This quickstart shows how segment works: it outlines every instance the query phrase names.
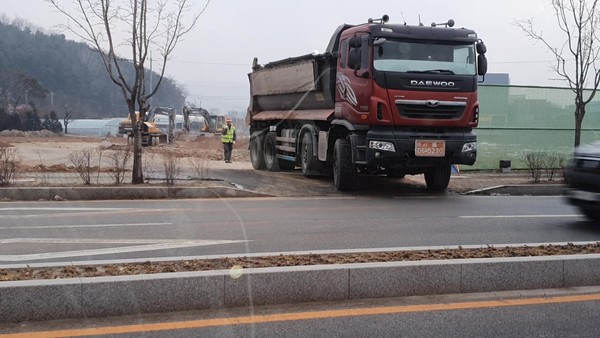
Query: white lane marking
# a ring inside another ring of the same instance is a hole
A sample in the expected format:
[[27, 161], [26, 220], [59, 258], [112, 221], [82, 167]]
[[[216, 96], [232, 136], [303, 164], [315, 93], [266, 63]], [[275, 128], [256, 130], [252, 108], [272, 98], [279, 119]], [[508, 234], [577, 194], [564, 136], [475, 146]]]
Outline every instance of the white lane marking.
[[77, 228], [85, 228], [108, 227], [117, 227], [140, 226], [165, 226], [174, 224], [169, 222], [167, 223], [134, 223], [112, 224], [106, 224], [84, 225], [64, 225], [42, 226], [20, 226], [0, 227], [0, 230], [18, 230], [41, 229], [54, 229]]
[[[51, 213], [29, 214], [23, 214], [1, 215], [1, 219], [21, 219], [25, 218], [29, 219], [34, 218], [64, 218], [68, 217], [89, 216], [100, 214], [106, 214], [107, 211], [109, 211], [111, 215], [120, 214], [133, 213], [138, 213], [142, 212], [146, 214], [153, 212], [161, 212], [176, 210], [174, 209], [146, 209], [138, 208], [140, 209], [128, 208], [120, 209], [116, 208], [112, 209], [108, 208], [100, 208], [102, 209], [83, 210], [83, 212], [79, 212], [82, 210], [78, 210], [70, 209], [72, 211], [76, 211], [78, 212], [62, 213]], [[59, 210], [60, 211], [69, 211], [70, 210]]]
[[103, 211], [124, 210], [131, 210], [134, 208], [130, 208], [104, 207], [10, 207], [6, 208], [0, 208], [0, 212], [5, 211]]
[[114, 239], [92, 238], [10, 238], [8, 239], [0, 239], [0, 244], [17, 243], [26, 243], [49, 244], [87, 244], [91, 243], [104, 244], [153, 244], [162, 243], [185, 242], [189, 242], [192, 240], [180, 239], [182, 240], [174, 239]]
[[575, 214], [567, 214], [563, 215], [481, 215], [463, 216], [459, 216], [459, 218], [471, 219], [480, 218], [565, 218], [576, 217], [580, 217], [583, 215]]
[[248, 242], [244, 240], [123, 240], [101, 239], [63, 239], [41, 238], [38, 239], [28, 238], [1, 240], [0, 243], [44, 243], [48, 244], [67, 243], [89, 244], [93, 243], [100, 244], [131, 244], [150, 243], [150, 244], [97, 249], [66, 251], [34, 254], [10, 255], [0, 255], [0, 261], [5, 261], [9, 262], [45, 259], [67, 258], [108, 254], [117, 254], [147, 251], [164, 250], [191, 247], [228, 244]]

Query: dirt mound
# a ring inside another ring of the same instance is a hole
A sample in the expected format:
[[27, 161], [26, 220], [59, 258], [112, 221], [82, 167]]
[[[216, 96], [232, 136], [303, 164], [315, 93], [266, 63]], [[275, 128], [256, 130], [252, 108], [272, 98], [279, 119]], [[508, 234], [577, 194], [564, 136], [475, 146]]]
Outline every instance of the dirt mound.
[[[75, 166], [70, 156], [88, 149], [94, 157], [102, 157], [104, 161], [100, 170], [102, 172], [111, 170], [109, 160], [111, 153], [128, 148], [127, 139], [118, 137], [109, 138], [74, 136], [67, 135], [61, 136], [52, 133], [36, 132], [2, 131], [0, 135], [0, 148], [17, 148], [17, 158], [20, 170], [30, 172], [72, 172]], [[173, 156], [179, 158], [198, 158], [208, 160], [223, 160], [222, 144], [219, 137], [204, 136], [182, 138], [173, 144], [164, 144], [143, 148], [143, 156], [154, 156], [157, 163], [161, 163], [166, 156]], [[234, 147], [232, 159], [237, 162], [249, 162], [248, 139], [239, 138]], [[187, 161], [181, 161], [182, 166], [188, 165]]]
[[[165, 156], [174, 156], [182, 158], [192, 158], [190, 157], [202, 158], [208, 160], [223, 160], [223, 148], [220, 137], [204, 136], [200, 136], [192, 140], [178, 140], [172, 145], [160, 145], [156, 147], [150, 147], [146, 149], [148, 153], [159, 154]], [[247, 138], [243, 139], [239, 138], [236, 142], [232, 156], [232, 160], [239, 162], [249, 162], [249, 156], [248, 145], [249, 141]]]

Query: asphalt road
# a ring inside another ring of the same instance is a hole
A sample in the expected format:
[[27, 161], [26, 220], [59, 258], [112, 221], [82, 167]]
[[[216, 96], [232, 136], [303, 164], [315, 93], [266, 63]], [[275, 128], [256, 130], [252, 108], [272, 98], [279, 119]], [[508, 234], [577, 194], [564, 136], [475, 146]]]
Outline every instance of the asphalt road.
[[22, 323], [0, 327], [0, 338], [9, 333], [16, 337], [27, 332], [33, 336], [71, 337], [87, 335], [113, 337], [325, 337], [594, 337], [600, 336], [600, 287], [590, 287], [565, 290], [546, 290], [397, 298], [354, 301], [214, 310], [180, 313], [171, 313], [113, 318], [95, 318], [39, 323]]
[[428, 195], [423, 193], [394, 198], [378, 197], [264, 198], [187, 200], [24, 202], [0, 203], [0, 264], [29, 264], [35, 262], [71, 262], [97, 260], [128, 259], [143, 260], [156, 257], [179, 257], [186, 256], [275, 252], [437, 246], [600, 241], [600, 227], [582, 218], [576, 209], [566, 204], [562, 197]]

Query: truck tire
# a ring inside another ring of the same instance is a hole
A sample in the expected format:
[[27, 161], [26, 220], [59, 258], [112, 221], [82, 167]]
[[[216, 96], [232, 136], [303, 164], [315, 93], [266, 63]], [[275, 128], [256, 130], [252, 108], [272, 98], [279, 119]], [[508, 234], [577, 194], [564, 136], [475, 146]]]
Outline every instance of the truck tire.
[[279, 162], [276, 156], [276, 137], [274, 133], [267, 133], [263, 145], [263, 152], [265, 167], [268, 171], [279, 171]]
[[344, 139], [336, 139], [334, 147], [334, 153], [333, 172], [334, 184], [337, 189], [341, 191], [348, 191], [356, 189], [356, 169], [352, 163], [351, 148], [349, 142]]
[[448, 186], [450, 180], [451, 172], [451, 166], [448, 162], [443, 161], [425, 172], [425, 181], [427, 185], [428, 190], [433, 191], [440, 192], [445, 190]]
[[307, 132], [303, 135], [301, 147], [301, 162], [302, 172], [305, 177], [312, 177], [316, 176], [319, 172], [319, 165], [318, 161], [315, 157], [313, 151], [313, 140], [310, 133]]
[[265, 164], [263, 152], [263, 145], [262, 138], [259, 133], [253, 133], [250, 139], [250, 157], [251, 163], [254, 169], [259, 170], [265, 170]]

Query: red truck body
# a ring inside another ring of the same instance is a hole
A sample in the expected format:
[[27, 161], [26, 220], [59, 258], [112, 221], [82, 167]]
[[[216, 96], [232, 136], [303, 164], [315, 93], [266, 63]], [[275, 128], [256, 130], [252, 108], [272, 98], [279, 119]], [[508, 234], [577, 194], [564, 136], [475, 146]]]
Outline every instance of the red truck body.
[[357, 174], [386, 174], [391, 177], [401, 177], [408, 174], [424, 174], [429, 190], [443, 190], [448, 187], [451, 164], [473, 165], [476, 158], [476, 137], [472, 129], [478, 126], [479, 104], [477, 98], [478, 75], [484, 75], [486, 71], [485, 46], [472, 30], [462, 28], [397, 25], [387, 24], [385, 18], [360, 25], [341, 25], [334, 33], [325, 53], [305, 55], [269, 63], [261, 67], [255, 59], [250, 75], [251, 101], [247, 117], [251, 132], [250, 155], [254, 169], [290, 170], [299, 165], [306, 176], [333, 175], [335, 186], [342, 191], [355, 188]]

